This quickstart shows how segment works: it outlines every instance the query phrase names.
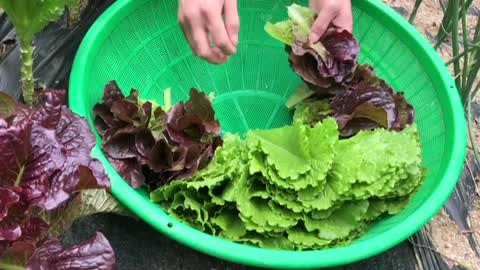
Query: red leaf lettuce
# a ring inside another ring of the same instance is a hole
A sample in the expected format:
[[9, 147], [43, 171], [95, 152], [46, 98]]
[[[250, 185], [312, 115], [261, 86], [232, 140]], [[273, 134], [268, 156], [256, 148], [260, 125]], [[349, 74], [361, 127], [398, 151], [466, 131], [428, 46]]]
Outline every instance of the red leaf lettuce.
[[[341, 136], [346, 137], [352, 136], [361, 130], [370, 130], [380, 127], [399, 131], [414, 122], [415, 114], [413, 107], [406, 101], [402, 93], [397, 93], [384, 81], [378, 78], [371, 67], [367, 65], [359, 65], [357, 59], [360, 49], [359, 44], [351, 33], [345, 30], [340, 32], [333, 27], [329, 28], [317, 43], [311, 43], [308, 38], [311, 32], [311, 28], [317, 16], [313, 11], [306, 7], [293, 4], [288, 7], [289, 20], [273, 24], [268, 22], [265, 26], [266, 32], [276, 39], [286, 44], [286, 49], [289, 55], [289, 62], [294, 71], [302, 78], [305, 83], [306, 87], [300, 87], [298, 92], [292, 95], [287, 104], [288, 108], [296, 107], [295, 121], [306, 122], [314, 124], [329, 116], [334, 116], [337, 120]], [[329, 106], [325, 106], [329, 102]]]
[[331, 31], [323, 36], [318, 43], [314, 44], [309, 42], [303, 43], [296, 42], [292, 47], [287, 49], [289, 53], [289, 62], [294, 71], [301, 77], [310, 88], [321, 94], [333, 94], [338, 91], [336, 86], [340, 84], [349, 82], [352, 78], [357, 65], [356, 58], [360, 50], [358, 44], [352, 34], [345, 30], [341, 32]]
[[0, 128], [0, 185], [4, 187], [12, 186], [20, 189], [23, 197], [27, 202], [38, 206], [46, 210], [51, 210], [69, 198], [72, 192], [89, 188], [109, 188], [110, 184], [99, 161], [91, 158], [90, 153], [95, 143], [95, 138], [85, 120], [74, 114], [64, 105], [65, 99], [65, 91], [52, 90], [42, 93], [40, 104], [34, 109], [19, 108], [16, 113], [7, 119], [6, 124]]
[[63, 248], [60, 242], [54, 238], [47, 238], [42, 244], [34, 253], [27, 266], [26, 270], [47, 270], [52, 269], [65, 270], [69, 269], [96, 270], [104, 270], [113, 269], [115, 263], [115, 259], [113, 251], [107, 240], [102, 234], [97, 232], [94, 238], [86, 242], [67, 248]]
[[333, 115], [337, 120], [342, 136], [350, 136], [355, 134], [361, 130], [369, 130], [380, 127], [398, 131], [402, 130], [408, 125], [413, 123], [415, 118], [415, 112], [413, 108], [405, 99], [402, 93], [396, 92], [384, 81], [375, 76], [362, 80], [348, 88], [346, 92], [336, 95], [332, 100], [330, 104], [331, 108], [334, 112]]
[[293, 4], [288, 7], [289, 20], [276, 23], [267, 23], [265, 29], [272, 37], [286, 44], [286, 50], [289, 55], [289, 62], [292, 68], [304, 81], [311, 89], [316, 91], [320, 95], [329, 95], [334, 94], [339, 90], [338, 87], [343, 85], [351, 80], [357, 65], [357, 57], [360, 51], [359, 45], [351, 33], [345, 30], [341, 31], [331, 28], [315, 43], [310, 42], [309, 37], [310, 31], [317, 16], [311, 9], [295, 4]]
[[[32, 266], [28, 269], [68, 269], [56, 267], [59, 265], [77, 267], [74, 269], [93, 269], [90, 261], [97, 260], [99, 269], [112, 269], [114, 264], [113, 251], [107, 242], [103, 249], [82, 249], [83, 258], [73, 254], [69, 259], [75, 263], [54, 259], [54, 253], [43, 253], [41, 246], [48, 239], [53, 239], [50, 234], [49, 213], [60, 206], [68, 204], [75, 192], [86, 189], [109, 188], [110, 183], [99, 161], [90, 157], [91, 150], [95, 144], [95, 138], [85, 120], [71, 112], [65, 105], [65, 92], [58, 90], [46, 90], [39, 96], [39, 104], [32, 108], [19, 104], [8, 103], [11, 107], [0, 117], [0, 266], [5, 267], [24, 267], [30, 262]], [[53, 260], [61, 264], [45, 264], [45, 259], [49, 263]], [[99, 250], [110, 256], [101, 257]]]
[[107, 157], [118, 172], [132, 187], [137, 188], [146, 183], [153, 188], [175, 179], [181, 179], [191, 177], [200, 169], [205, 167], [214, 154], [216, 148], [222, 144], [219, 122], [214, 118], [215, 114], [210, 99], [204, 94], [192, 88], [190, 92], [190, 99], [186, 102], [180, 102], [166, 113], [160, 106], [141, 101], [138, 96], [138, 91], [132, 90], [126, 98], [115, 81], [111, 81], [104, 89], [103, 103], [95, 104], [94, 111], [96, 128], [103, 138], [102, 148]]

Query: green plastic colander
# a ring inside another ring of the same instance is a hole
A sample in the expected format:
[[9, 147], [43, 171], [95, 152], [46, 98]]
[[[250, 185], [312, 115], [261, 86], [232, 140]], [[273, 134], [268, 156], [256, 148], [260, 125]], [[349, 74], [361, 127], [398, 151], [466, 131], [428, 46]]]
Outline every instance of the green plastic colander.
[[[173, 102], [187, 99], [190, 87], [195, 87], [208, 93], [214, 91], [216, 96], [214, 106], [224, 131], [243, 133], [250, 129], [267, 129], [290, 124], [292, 115], [285, 106], [286, 99], [302, 82], [289, 66], [283, 44], [274, 40], [263, 31], [266, 21], [280, 21], [287, 17], [286, 8], [292, 1], [256, 0], [239, 0], [241, 28], [238, 52], [226, 65], [211, 65], [193, 55], [177, 22], [177, 0], [118, 0], [100, 17], [87, 34], [77, 54], [71, 76], [69, 98], [70, 107], [77, 113], [86, 117], [93, 130], [92, 106], [101, 99], [104, 86], [109, 80], [116, 80], [124, 91], [140, 88], [142, 97], [163, 103], [163, 90], [171, 87]], [[346, 264], [378, 254], [399, 243], [417, 231], [433, 217], [446, 201], [454, 188], [461, 172], [466, 151], [466, 121], [454, 81], [442, 60], [421, 34], [405, 21], [401, 16], [378, 0], [354, 0], [354, 33], [361, 46], [360, 62], [372, 64], [379, 75], [399, 91], [403, 91], [416, 110], [424, 156], [424, 164], [430, 170], [425, 183], [407, 208], [400, 213], [376, 223], [364, 236], [346, 247], [314, 251], [284, 251], [263, 249], [231, 242], [203, 233], [170, 217], [158, 206], [150, 202], [146, 192], [130, 188], [109, 163], [100, 150], [100, 136], [92, 154], [102, 161], [112, 182], [112, 191], [116, 198], [141, 218], [166, 235], [188, 246], [214, 256], [239, 263], [272, 268], [314, 268]], [[296, 1], [306, 6], [309, 1]]]

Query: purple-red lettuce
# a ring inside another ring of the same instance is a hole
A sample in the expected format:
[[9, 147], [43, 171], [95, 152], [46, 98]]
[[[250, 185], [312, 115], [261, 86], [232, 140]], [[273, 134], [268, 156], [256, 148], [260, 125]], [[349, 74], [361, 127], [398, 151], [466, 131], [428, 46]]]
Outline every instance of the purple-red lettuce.
[[333, 116], [337, 119], [340, 131], [342, 136], [350, 136], [355, 134], [361, 130], [369, 130], [380, 127], [398, 131], [402, 130], [408, 125], [413, 123], [415, 118], [415, 112], [412, 106], [407, 102], [402, 93], [396, 92], [384, 81], [376, 77], [370, 77], [370, 78], [362, 80], [348, 88], [346, 92], [336, 95], [332, 100], [330, 104], [331, 108], [334, 112]]
[[139, 99], [139, 94], [137, 90], [132, 89], [129, 96], [125, 97], [115, 81], [112, 81], [104, 87], [103, 103], [99, 103], [94, 106], [94, 112], [96, 116], [94, 122], [96, 129], [103, 137], [107, 131], [111, 134], [115, 133], [118, 130], [129, 126], [137, 128], [143, 127], [145, 128], [148, 126], [152, 112], [152, 103], [148, 102], [142, 103]]
[[[331, 98], [320, 98], [316, 95], [305, 96], [305, 87], [302, 87], [290, 98], [289, 103], [293, 104], [295, 109], [294, 120], [297, 122], [313, 125], [328, 117], [334, 117], [337, 121], [341, 137], [349, 137], [356, 134], [361, 130], [372, 130], [380, 127], [392, 130], [400, 131], [415, 121], [415, 112], [413, 107], [407, 102], [402, 93], [396, 92], [384, 81], [378, 78], [375, 74], [372, 67], [367, 65], [359, 65], [356, 71], [349, 87], [345, 87], [345, 90]], [[304, 99], [300, 98], [308, 97]]]
[[181, 102], [171, 109], [171, 110], [167, 115], [167, 132], [172, 141], [181, 145], [187, 145], [205, 142], [211, 140], [211, 137], [220, 134], [220, 127], [219, 123], [215, 118], [215, 112], [208, 97], [203, 93], [199, 92], [195, 89], [190, 90], [190, 99], [185, 104]]
[[276, 23], [267, 23], [264, 28], [269, 35], [286, 44], [290, 64], [292, 68], [303, 80], [305, 85], [300, 87], [298, 91], [292, 95], [287, 103], [288, 108], [296, 107], [295, 121], [313, 125], [327, 117], [332, 116], [336, 118], [339, 126], [341, 136], [348, 137], [355, 134], [361, 130], [370, 130], [380, 127], [399, 131], [414, 122], [415, 114], [413, 107], [406, 101], [402, 93], [397, 93], [384, 81], [377, 77], [371, 66], [358, 64], [357, 57], [360, 51], [360, 47], [354, 36], [346, 30], [339, 31], [334, 27], [330, 27], [317, 43], [311, 43], [309, 39], [311, 28], [317, 16], [311, 9], [293, 4], [288, 7], [289, 20]]
[[[148, 102], [142, 103], [139, 99], [138, 91], [132, 89], [129, 96], [125, 97], [115, 81], [112, 81], [105, 86], [103, 98], [103, 102], [95, 105], [94, 110], [95, 117], [94, 123], [97, 130], [103, 138], [103, 143], [102, 147], [107, 157], [111, 163], [130, 185], [136, 188], [144, 184], [145, 179], [141, 171], [146, 159], [136, 157], [141, 155], [137, 150], [135, 142], [137, 137], [141, 140], [145, 134], [144, 130], [149, 126], [150, 119], [152, 115], [152, 103]], [[141, 145], [144, 154], [145, 148], [150, 149], [154, 145], [146, 145]]]
[[109, 188], [110, 184], [99, 161], [91, 158], [90, 153], [95, 143], [95, 138], [85, 120], [71, 112], [65, 105], [65, 91], [50, 90], [44, 92], [41, 96], [39, 105], [32, 109], [21, 107], [13, 115], [8, 118], [3, 127], [0, 127], [0, 185], [6, 187], [15, 187], [21, 190], [23, 198], [30, 204], [36, 205], [46, 210], [51, 210], [69, 198], [71, 193], [82, 189], [99, 188]]
[[190, 99], [185, 102], [180, 102], [168, 111], [157, 105], [140, 100], [136, 90], [132, 90], [129, 96], [125, 97], [115, 80], [106, 85], [104, 91], [103, 102], [95, 105], [94, 110], [96, 128], [103, 138], [102, 149], [116, 170], [132, 187], [137, 188], [143, 185], [147, 180], [147, 185], [154, 188], [175, 179], [181, 179], [191, 177], [200, 169], [205, 167], [214, 154], [216, 148], [221, 144], [219, 123], [215, 118], [215, 114], [210, 100], [205, 94], [194, 89], [190, 90]]
[[291, 48], [287, 48], [289, 55], [289, 62], [294, 71], [301, 76], [305, 83], [313, 90], [323, 95], [330, 94], [335, 94], [339, 90], [339, 85], [348, 83], [353, 77], [354, 72], [357, 66], [356, 58], [360, 50], [358, 44], [352, 34], [345, 30], [341, 32], [332, 31], [321, 37], [320, 42], [313, 44], [309, 42], [303, 43], [294, 43]]
[[32, 258], [29, 260], [26, 270], [47, 270], [51, 269], [64, 270], [76, 269], [95, 270], [104, 270], [113, 269], [115, 262], [115, 257], [112, 249], [107, 239], [102, 234], [97, 232], [93, 239], [88, 241], [65, 249], [57, 238], [47, 238], [33, 254]]
[[293, 4], [288, 7], [289, 20], [275, 23], [266, 23], [265, 28], [266, 32], [276, 39], [286, 44], [286, 50], [289, 55], [289, 62], [292, 68], [304, 81], [308, 86], [318, 94], [323, 96], [335, 94], [342, 89], [338, 87], [349, 82], [353, 77], [354, 72], [357, 66], [357, 57], [360, 51], [360, 48], [358, 43], [351, 33], [345, 30], [330, 29], [315, 43], [310, 42], [309, 37], [310, 31], [317, 16], [311, 9], [295, 4]]
[[[91, 150], [95, 144], [95, 138], [86, 121], [69, 110], [65, 105], [65, 92], [58, 90], [45, 90], [39, 97], [39, 103], [33, 108], [9, 101], [3, 103], [9, 106], [2, 111], [0, 122], [0, 269], [17, 269], [33, 262], [36, 255], [42, 253], [40, 248], [46, 240], [52, 238], [50, 225], [59, 222], [66, 215], [77, 218], [76, 209], [70, 209], [69, 213], [55, 210], [69, 204], [72, 199], [78, 196], [78, 192], [88, 189], [108, 189], [111, 185], [99, 161], [90, 157]], [[113, 269], [114, 260], [112, 248], [107, 244], [103, 250], [111, 256], [103, 257], [92, 249], [84, 249], [83, 258], [72, 256], [73, 260], [77, 258], [77, 269], [94, 269], [87, 267], [89, 260], [97, 260], [103, 269]], [[34, 260], [57, 260], [46, 253]], [[60, 269], [53, 266], [41, 268], [37, 262], [31, 269]], [[50, 218], [52, 211], [56, 211], [56, 218]], [[101, 262], [104, 258], [109, 262]], [[3, 101], [8, 100], [2, 96]]]
[[[289, 102], [295, 105], [295, 120], [313, 125], [329, 116], [336, 118], [340, 131], [341, 137], [348, 137], [353, 135], [362, 130], [370, 130], [381, 127], [392, 130], [401, 131], [408, 125], [413, 123], [415, 119], [415, 113], [414, 109], [406, 100], [401, 92], [395, 92], [385, 81], [378, 78], [371, 66], [367, 65], [358, 65], [353, 77], [349, 84], [344, 86], [342, 91], [330, 98], [322, 98], [317, 95], [313, 95], [307, 96], [302, 93], [305, 92], [304, 87], [299, 89], [300, 94], [293, 94]], [[301, 101], [302, 97], [307, 97]]]

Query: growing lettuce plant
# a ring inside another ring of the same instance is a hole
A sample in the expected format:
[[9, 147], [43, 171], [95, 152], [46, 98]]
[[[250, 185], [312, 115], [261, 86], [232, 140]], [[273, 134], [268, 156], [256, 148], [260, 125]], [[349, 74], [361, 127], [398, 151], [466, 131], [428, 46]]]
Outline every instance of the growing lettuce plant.
[[119, 206], [111, 200], [106, 190], [110, 188], [110, 183], [100, 162], [89, 155], [96, 141], [85, 119], [73, 113], [66, 105], [66, 91], [48, 89], [36, 95], [34, 91], [33, 62], [34, 48], [33, 43], [36, 33], [40, 32], [49, 22], [57, 20], [64, 12], [66, 6], [75, 7], [78, 0], [0, 0], [0, 6], [10, 17], [15, 27], [20, 46], [22, 61], [21, 74], [23, 86], [24, 103], [18, 103], [8, 95], [0, 93], [0, 269], [7, 270], [30, 269], [113, 269], [115, 262], [114, 252], [108, 241], [101, 233], [97, 233], [91, 240], [65, 249], [57, 238], [79, 217], [97, 212], [115, 212]]
[[50, 22], [58, 20], [64, 12], [66, 7], [76, 8], [78, 4], [78, 0], [0, 0], [0, 6], [9, 16], [15, 28], [20, 47], [22, 61], [21, 74], [21, 78], [23, 86], [23, 93], [24, 101], [27, 105], [31, 105], [35, 102], [34, 85], [35, 81], [33, 75], [33, 63], [34, 47], [33, 42], [36, 34], [44, 29]]

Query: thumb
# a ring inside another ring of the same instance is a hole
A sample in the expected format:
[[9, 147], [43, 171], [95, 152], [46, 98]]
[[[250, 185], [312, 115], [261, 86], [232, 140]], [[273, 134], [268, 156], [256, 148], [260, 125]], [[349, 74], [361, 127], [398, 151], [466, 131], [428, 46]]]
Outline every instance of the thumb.
[[239, 17], [238, 13], [237, 0], [226, 0], [224, 6], [225, 24], [227, 32], [232, 43], [236, 46], [238, 43], [238, 36], [240, 25]]
[[309, 39], [311, 43], [315, 43], [319, 41], [320, 38], [324, 35], [333, 19], [335, 18], [335, 13], [332, 12], [326, 9], [322, 9], [315, 21], [312, 27]]

